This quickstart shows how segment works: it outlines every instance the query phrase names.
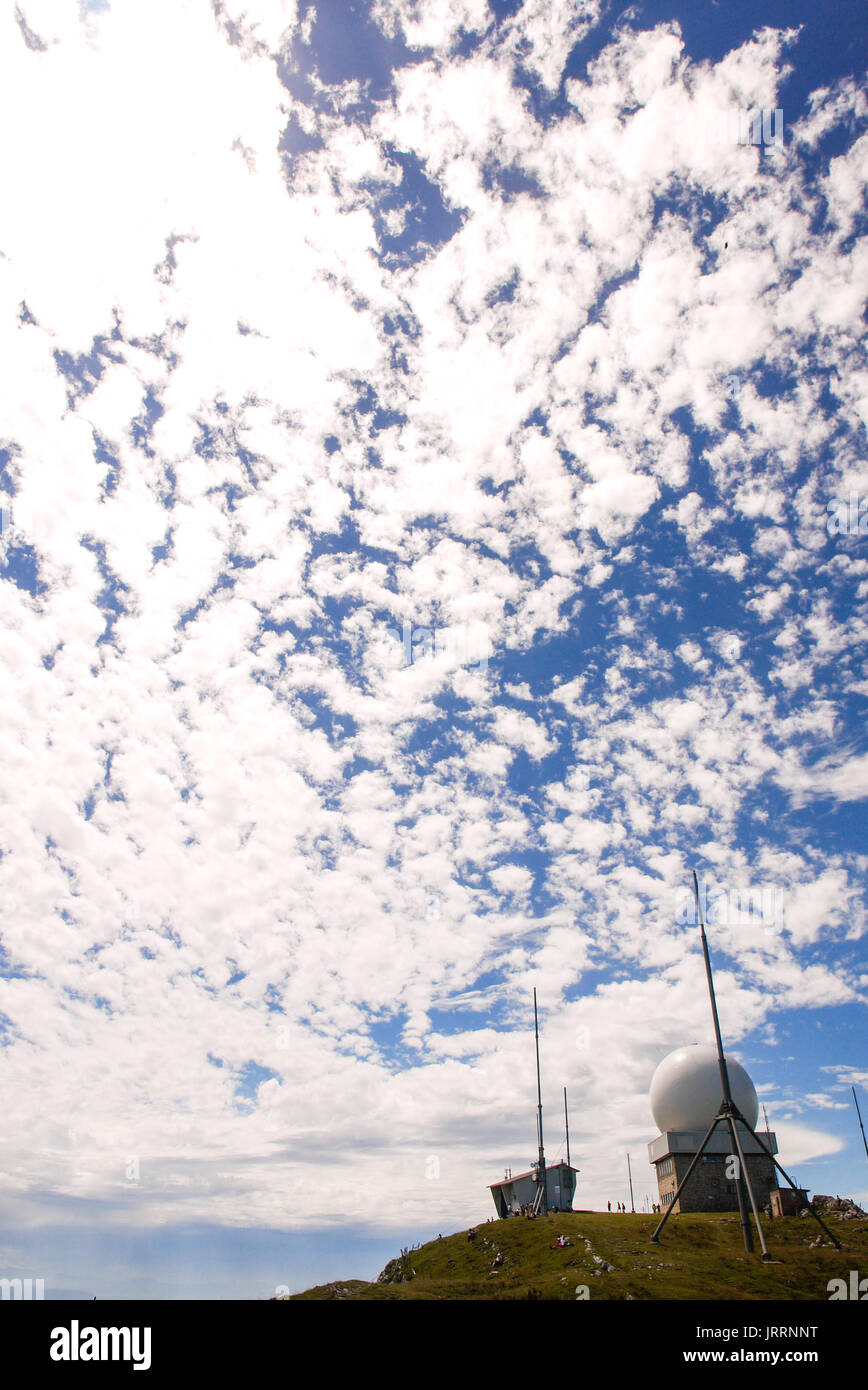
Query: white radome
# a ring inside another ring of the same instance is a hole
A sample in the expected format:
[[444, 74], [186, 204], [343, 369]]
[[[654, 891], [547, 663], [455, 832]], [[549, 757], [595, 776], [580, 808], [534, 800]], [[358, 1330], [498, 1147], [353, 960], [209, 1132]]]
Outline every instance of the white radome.
[[[665, 1057], [655, 1070], [650, 1089], [650, 1103], [655, 1122], [661, 1134], [670, 1131], [707, 1131], [722, 1102], [722, 1088], [716, 1048], [703, 1045], [694, 1045], [680, 1048]], [[753, 1083], [744, 1068], [728, 1055], [726, 1059], [732, 1098], [752, 1129], [756, 1128], [758, 1115], [758, 1099]]]

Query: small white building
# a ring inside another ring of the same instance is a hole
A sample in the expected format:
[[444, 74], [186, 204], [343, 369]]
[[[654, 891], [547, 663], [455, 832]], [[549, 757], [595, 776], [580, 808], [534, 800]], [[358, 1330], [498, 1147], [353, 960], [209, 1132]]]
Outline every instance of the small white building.
[[[537, 1164], [531, 1170], [505, 1179], [489, 1186], [499, 1217], [504, 1218], [521, 1213], [522, 1208], [536, 1203], [539, 1188]], [[546, 1197], [548, 1210], [570, 1211], [577, 1183], [578, 1170], [564, 1162], [546, 1166]]]

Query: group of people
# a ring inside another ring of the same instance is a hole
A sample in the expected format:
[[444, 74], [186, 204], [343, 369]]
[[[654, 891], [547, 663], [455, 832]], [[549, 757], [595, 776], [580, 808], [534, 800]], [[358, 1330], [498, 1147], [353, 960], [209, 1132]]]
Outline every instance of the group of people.
[[[661, 1214], [661, 1205], [658, 1203], [652, 1203], [651, 1208], [652, 1213], [657, 1214]], [[618, 1213], [626, 1213], [626, 1208], [625, 1204], [621, 1202], [616, 1202], [616, 1209]], [[607, 1205], [608, 1212], [612, 1212], [612, 1204], [608, 1200]]]
[[[497, 1251], [491, 1265], [492, 1270], [498, 1269], [503, 1264], [504, 1260], [503, 1254], [499, 1251]], [[472, 1242], [476, 1240], [478, 1233], [477, 1228], [469, 1228], [466, 1235], [467, 1242]]]

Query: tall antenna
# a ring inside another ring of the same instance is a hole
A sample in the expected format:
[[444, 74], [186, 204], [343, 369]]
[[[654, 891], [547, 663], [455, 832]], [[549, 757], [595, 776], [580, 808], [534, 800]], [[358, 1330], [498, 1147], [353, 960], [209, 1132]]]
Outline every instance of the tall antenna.
[[803, 1206], [814, 1218], [834, 1246], [840, 1250], [841, 1244], [832, 1234], [766, 1145], [742, 1114], [732, 1099], [727, 1066], [724, 1053], [697, 876], [694, 869], [693, 881], [704, 961], [717, 1049], [722, 1092], [721, 1105], [662, 1218], [650, 1239], [655, 1244], [718, 1125], [722, 1123], [728, 1127], [738, 1162], [737, 1192], [740, 1218], [746, 1252], [753, 1253], [753, 1241], [745, 1196], [746, 1190], [758, 1232], [764, 1261], [770, 1260], [738, 1129], [740, 1123], [801, 1198]]
[[570, 1159], [569, 1133], [567, 1099], [567, 1090], [564, 1086], [564, 1109], [565, 1123], [566, 1145], [566, 1157], [567, 1167], [571, 1166]]
[[534, 1007], [535, 1037], [538, 1099], [538, 1179], [540, 1186], [540, 1205], [543, 1215], [547, 1213], [546, 1173], [544, 1155], [540, 1070], [539, 1049], [539, 1037], [536, 987], [533, 991]]
[[627, 1157], [628, 1177], [631, 1200], [631, 1212], [635, 1215], [635, 1207], [633, 1191], [630, 1157], [628, 1152]]
[[723, 1100], [720, 1113], [727, 1123], [738, 1159], [739, 1171], [736, 1186], [742, 1230], [746, 1253], [753, 1253], [753, 1240], [745, 1200], [745, 1183], [747, 1185], [765, 1260], [769, 1259], [755, 1202], [746, 1169], [746, 1165], [733, 1115], [734, 1107], [731, 1092], [727, 1066], [724, 1054], [706, 934], [703, 919], [696, 873], [693, 871], [694, 888], [697, 904], [703, 953], [718, 1055], [718, 1061], [723, 1093]]
[[868, 1141], [866, 1141], [865, 1132], [857, 1097], [855, 1091], [855, 1087], [851, 1085], [853, 1096], [863, 1140], [863, 1145], [865, 1146], [866, 1156], [868, 1158]]

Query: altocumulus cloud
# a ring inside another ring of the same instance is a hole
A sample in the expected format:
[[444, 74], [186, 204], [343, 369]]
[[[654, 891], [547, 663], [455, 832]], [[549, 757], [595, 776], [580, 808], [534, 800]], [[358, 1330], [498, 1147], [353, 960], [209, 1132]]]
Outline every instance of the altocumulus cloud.
[[[610, 1153], [651, 1137], [646, 1084], [664, 1051], [708, 1032], [691, 929], [678, 910], [694, 862], [720, 884], [780, 884], [791, 910], [782, 931], [768, 933], [752, 911], [716, 929], [725, 1026], [789, 1100], [774, 1027], [784, 1018], [846, 1018], [866, 1000], [864, 861], [852, 812], [866, 790], [855, 698], [865, 695], [865, 539], [828, 533], [829, 499], [867, 494], [865, 329], [868, 105], [858, 80], [839, 74], [787, 115], [786, 138], [760, 147], [729, 138], [728, 112], [779, 109], [805, 35], [762, 26], [716, 57], [693, 58], [675, 19], [642, 29], [640, 16], [604, 33], [599, 3], [380, 0], [371, 7], [193, 0], [86, 6], [27, 0], [0, 20], [3, 116], [0, 317], [5, 380], [0, 442], [4, 763], [0, 980], [7, 1188], [34, 1220], [87, 1199], [108, 1220], [320, 1226], [347, 1216], [382, 1225], [472, 1220], [502, 1161], [526, 1157], [532, 1082], [527, 999], [534, 983], [544, 1004], [544, 1062], [552, 1084], [568, 1083], [580, 1120], [584, 1192], [604, 1201]], [[839, 1036], [807, 1089], [822, 1099], [791, 1133], [799, 1162], [835, 1151], [825, 1087], [842, 1093], [853, 1060]]]

